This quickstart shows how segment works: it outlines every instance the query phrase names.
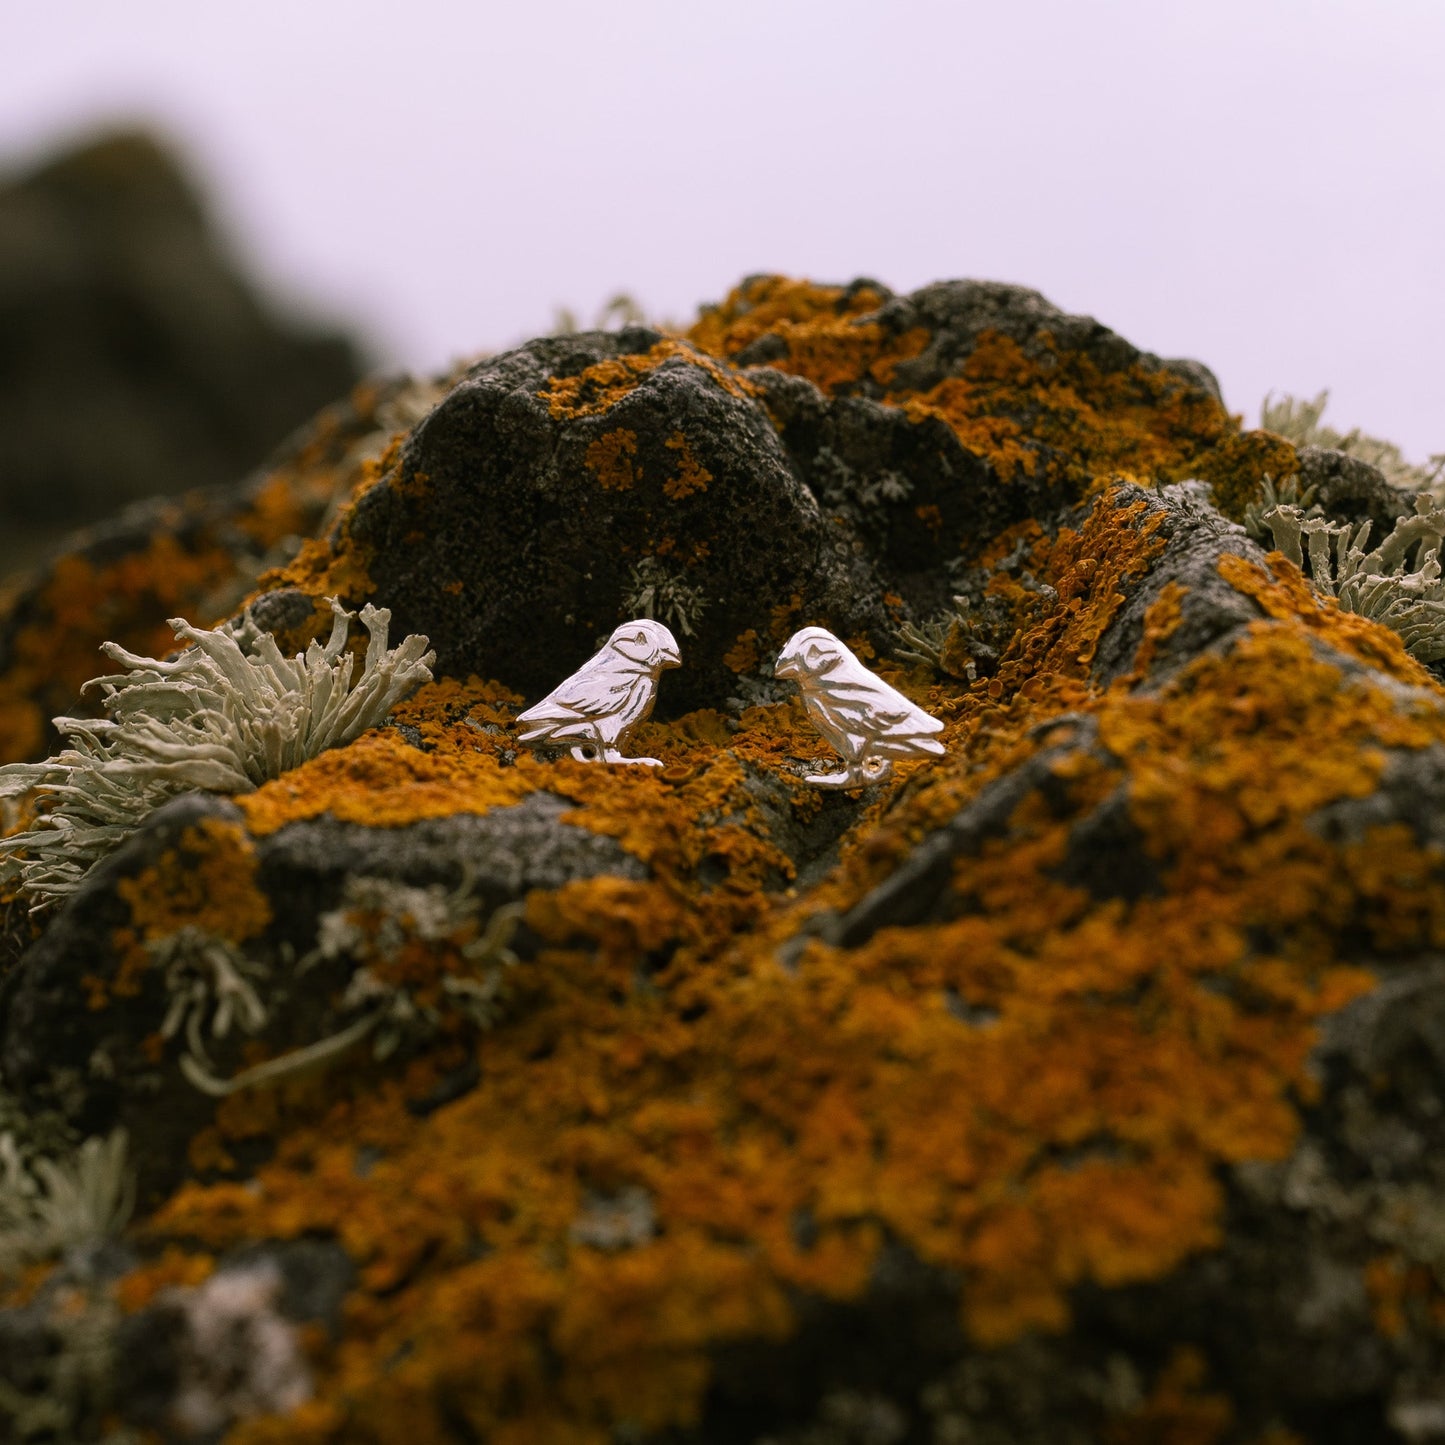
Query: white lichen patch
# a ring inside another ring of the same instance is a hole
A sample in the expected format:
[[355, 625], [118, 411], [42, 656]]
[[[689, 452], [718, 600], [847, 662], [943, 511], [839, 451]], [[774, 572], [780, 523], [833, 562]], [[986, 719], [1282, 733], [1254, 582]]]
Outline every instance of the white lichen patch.
[[171, 1412], [188, 1436], [215, 1435], [238, 1419], [291, 1412], [311, 1397], [312, 1385], [297, 1331], [277, 1310], [283, 1283], [280, 1271], [272, 1261], [221, 1271], [195, 1289], [173, 1291], [166, 1301], [180, 1306], [188, 1327], [179, 1347], [179, 1386]]
[[211, 1037], [224, 1040], [234, 1023], [249, 1035], [259, 1032], [269, 1022], [269, 1012], [262, 1000], [261, 990], [270, 979], [270, 970], [259, 962], [247, 958], [233, 941], [191, 926], [149, 943], [148, 952], [163, 970], [169, 1005], [161, 1030], [162, 1038], [184, 1037], [188, 1058], [209, 1071], [211, 1062], [204, 1040], [208, 1026]]
[[[955, 628], [969, 629], [972, 620], [969, 615], [969, 598], [956, 594], [952, 599], [953, 605], [920, 622], [906, 621], [897, 629], [893, 656], [906, 663], [921, 663], [940, 673], [944, 672], [943, 656]], [[968, 663], [967, 680], [973, 683], [977, 675], [972, 663]]]
[[353, 684], [354, 660], [346, 648], [351, 615], [333, 601], [334, 623], [330, 639], [288, 660], [271, 635], [256, 628], [248, 616], [240, 626], [206, 630], [172, 618], [177, 637], [191, 644], [171, 662], [137, 656], [110, 642], [102, 650], [125, 670], [86, 684], [102, 691], [105, 719], [57, 718], [54, 724], [69, 746], [43, 762], [0, 767], [0, 798], [28, 794], [39, 812], [32, 827], [0, 841], [0, 879], [17, 878], [35, 908], [58, 901], [74, 890], [94, 864], [121, 845], [150, 811], [182, 792], [244, 793], [379, 724], [398, 701], [431, 676], [427, 637], [412, 634], [394, 649], [387, 646], [390, 612], [366, 605], [359, 616], [371, 635], [360, 674]]
[[[314, 960], [348, 958], [359, 963], [343, 998], [343, 1006], [375, 1021], [372, 1052], [379, 1061], [405, 1046], [428, 1042], [440, 1029], [444, 1013], [454, 1014], [478, 1030], [490, 1029], [500, 1018], [507, 995], [507, 973], [518, 961], [510, 945], [523, 913], [523, 904], [510, 903], [493, 910], [485, 920], [469, 879], [453, 890], [436, 884], [416, 888], [388, 879], [362, 876], [348, 879], [340, 907], [321, 916]], [[412, 940], [430, 948], [452, 948], [461, 967], [442, 976], [440, 999], [434, 1004], [424, 1004], [411, 989], [385, 982], [382, 976]]]
[[613, 1252], [643, 1246], [659, 1232], [652, 1196], [642, 1186], [630, 1185], [613, 1194], [590, 1192], [585, 1196], [582, 1207], [569, 1225], [569, 1237], [572, 1242], [608, 1252]]
[[1366, 551], [1371, 524], [1367, 520], [1356, 527], [1309, 516], [1295, 506], [1277, 505], [1262, 518], [1273, 534], [1275, 547], [1297, 566], [1306, 571], [1317, 588], [1336, 598], [1341, 608], [1386, 625], [1398, 633], [1413, 656], [1426, 664], [1445, 658], [1445, 584], [1441, 577], [1440, 555], [1445, 532], [1445, 507], [1425, 493], [1417, 499], [1415, 515], [1399, 518], [1392, 532], [1376, 549]]

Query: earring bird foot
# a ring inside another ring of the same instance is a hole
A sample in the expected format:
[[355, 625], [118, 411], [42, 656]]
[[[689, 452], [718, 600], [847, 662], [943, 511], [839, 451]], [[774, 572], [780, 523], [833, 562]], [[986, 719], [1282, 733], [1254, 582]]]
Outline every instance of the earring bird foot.
[[803, 781], [813, 786], [825, 788], [846, 789], [866, 787], [879, 782], [889, 776], [892, 770], [891, 760], [875, 758], [849, 764], [842, 772], [810, 774], [804, 777]]

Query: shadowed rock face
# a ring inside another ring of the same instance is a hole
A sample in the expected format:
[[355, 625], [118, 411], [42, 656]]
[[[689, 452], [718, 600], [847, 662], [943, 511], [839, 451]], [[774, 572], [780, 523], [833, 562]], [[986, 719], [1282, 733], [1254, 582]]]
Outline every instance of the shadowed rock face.
[[[406, 440], [379, 485], [369, 488], [334, 532], [324, 567], [287, 569], [315, 602], [326, 588], [384, 598], [402, 627], [427, 633], [445, 671], [495, 677], [532, 696], [555, 683], [557, 666], [585, 659], [618, 622], [643, 610], [667, 622], [686, 643], [688, 666], [662, 689], [660, 716], [724, 705], [750, 667], [727, 662], [809, 621], [886, 649], [901, 615], [928, 616], [949, 602], [962, 568], [1008, 527], [1055, 508], [1087, 481], [1088, 450], [1068, 455], [1037, 416], [1039, 401], [1057, 406], [1058, 442], [1066, 442], [1071, 400], [1003, 391], [1015, 358], [1045, 385], [1084, 383], [1125, 396], [1168, 398], [1175, 449], [1190, 453], [1221, 423], [1216, 388], [1204, 368], [1157, 362], [1092, 320], [1068, 317], [1023, 288], [956, 282], [885, 302], [882, 287], [852, 287], [821, 358], [829, 386], [808, 379], [813, 350], [790, 362], [789, 337], [775, 330], [748, 340], [725, 367], [697, 342], [709, 340], [705, 321], [691, 342], [641, 328], [540, 341], [476, 365]], [[980, 356], [975, 446], [967, 446], [949, 411], [967, 402], [950, 371]], [[1098, 466], [1121, 440], [1100, 427]], [[1053, 365], [1060, 345], [1074, 367]]]
[[[1237, 523], [1265, 476], [1312, 479], [1335, 517], [1380, 517], [1408, 504], [1357, 463], [1233, 427], [1203, 366], [1157, 359], [1022, 288], [954, 281], [910, 295], [753, 277], [680, 339], [642, 328], [536, 341], [425, 390], [361, 399], [321, 420], [271, 477], [213, 501], [208, 528], [294, 503], [317, 535], [250, 598], [252, 616], [297, 648], [327, 621], [326, 596], [383, 605], [438, 646], [437, 677], [371, 732], [238, 798], [182, 797], [157, 812], [50, 918], [8, 912], [0, 1006], [0, 1108], [24, 1158], [123, 1124], [138, 1167], [143, 1229], [77, 1249], [0, 1296], [2, 1408], [50, 1411], [80, 1441], [120, 1419], [169, 1439], [762, 1442], [784, 1445], [1416, 1445], [1441, 1439], [1445, 1409], [1445, 691], [1390, 632], [1327, 605]], [[802, 624], [825, 624], [943, 724], [947, 750], [866, 791], [821, 795], [802, 782], [826, 751], [771, 659]], [[512, 721], [626, 615], [668, 620], [684, 652], [635, 742], [663, 768], [604, 768], [520, 748]], [[65, 562], [0, 621], [0, 737], [17, 757], [48, 637], [74, 659], [105, 634], [61, 605]], [[196, 550], [177, 520], [135, 518], [72, 570], [131, 628], [160, 567]], [[324, 1062], [217, 1102], [195, 1085], [198, 1051], [213, 1082], [328, 1047]], [[248, 1030], [196, 984], [222, 956], [265, 1012]], [[180, 569], [164, 598], [184, 613], [202, 582]]]
[[[774, 608], [830, 617], [848, 633], [885, 627], [881, 583], [853, 531], [830, 524], [752, 390], [729, 373], [701, 366], [701, 353], [656, 358], [669, 344], [655, 331], [541, 341], [473, 369], [407, 442], [392, 479], [367, 493], [350, 517], [350, 544], [369, 551], [372, 585], [395, 601], [398, 626], [436, 638], [447, 671], [498, 677], [532, 695], [555, 685], [558, 665], [581, 663], [637, 607], [645, 558], [679, 590], [678, 612], [656, 609], [686, 643], [689, 666], [665, 690], [671, 712], [724, 701], [734, 684], [722, 657], [748, 627], [765, 627]], [[612, 367], [636, 385], [608, 399]]]
[[0, 532], [6, 539], [0, 565], [18, 564], [17, 536], [30, 531], [71, 529], [136, 498], [236, 480], [322, 405], [346, 391], [360, 376], [353, 343], [282, 319], [260, 300], [208, 223], [198, 196], [171, 156], [144, 134], [103, 137], [0, 185]]

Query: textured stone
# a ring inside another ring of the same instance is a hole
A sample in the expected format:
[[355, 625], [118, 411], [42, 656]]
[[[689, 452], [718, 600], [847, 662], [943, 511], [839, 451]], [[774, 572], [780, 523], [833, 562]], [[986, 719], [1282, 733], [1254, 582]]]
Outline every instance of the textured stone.
[[1391, 486], [1377, 469], [1366, 462], [1345, 452], [1312, 446], [1298, 448], [1299, 466], [1298, 484], [1301, 491], [1314, 486], [1316, 502], [1332, 517], [1353, 522], [1371, 521], [1370, 541], [1376, 545], [1391, 533], [1396, 519], [1413, 511], [1413, 498], [1398, 488]]
[[[285, 474], [288, 496], [371, 440], [319, 534], [262, 582], [252, 613], [297, 647], [323, 622], [325, 595], [386, 605], [439, 646], [438, 676], [375, 730], [237, 799], [182, 799], [164, 808], [55, 915], [7, 937], [0, 1068], [27, 1108], [91, 1132], [125, 1122], [142, 1172], [142, 1220], [73, 1309], [128, 1360], [118, 1413], [171, 1437], [201, 1418], [240, 1441], [769, 1441], [777, 1445], [1340, 1445], [1433, 1440], [1445, 1347], [1445, 690], [1386, 630], [1328, 605], [1232, 522], [1269, 476], [1320, 478], [1323, 505], [1342, 520], [1397, 505], [1362, 471], [1233, 426], [1202, 366], [1161, 360], [1020, 288], [959, 281], [898, 298], [873, 281], [836, 288], [754, 277], [678, 339], [645, 328], [536, 341], [423, 391], [388, 432], [374, 412]], [[331, 1040], [383, 997], [436, 1016], [385, 1052], [381, 1026], [327, 1071], [214, 1103], [181, 1074], [163, 984], [143, 948], [199, 926], [266, 973], [267, 1027], [211, 1048], [221, 1076]], [[821, 796], [802, 781], [825, 750], [770, 660], [803, 622], [830, 625], [943, 725], [948, 752], [864, 791]], [[605, 769], [519, 747], [512, 721], [645, 597], [684, 648], [637, 740], [663, 767]], [[196, 1363], [195, 1308], [270, 1269], [277, 1280], [242, 1323], [284, 1363], [301, 1319], [314, 1397], [280, 1422], [254, 1414], [300, 1378], [234, 1389]], [[0, 1296], [0, 1366], [43, 1400], [71, 1261], [23, 1297]], [[487, 1014], [484, 931], [497, 923], [511, 948], [505, 1005]], [[76, 1431], [93, 1438], [102, 1415], [88, 1395]]]

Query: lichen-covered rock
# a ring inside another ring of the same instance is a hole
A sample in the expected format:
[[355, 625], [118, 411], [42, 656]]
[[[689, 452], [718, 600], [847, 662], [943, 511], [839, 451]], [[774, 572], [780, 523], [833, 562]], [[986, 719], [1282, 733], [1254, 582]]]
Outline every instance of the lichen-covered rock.
[[[1266, 477], [1321, 476], [1335, 464], [1231, 422], [1202, 366], [1162, 361], [1018, 288], [949, 282], [908, 297], [754, 277], [681, 338], [640, 329], [537, 342], [469, 369], [350, 484], [350, 498], [249, 603], [293, 647], [321, 625], [327, 595], [385, 606], [438, 647], [437, 675], [374, 730], [238, 797], [168, 803], [57, 912], [11, 934], [0, 1014], [0, 1069], [49, 1136], [127, 1128], [142, 1188], [139, 1218], [83, 1280], [73, 1260], [31, 1265], [0, 1298], [0, 1368], [24, 1372], [11, 1411], [64, 1388], [34, 1362], [81, 1319], [111, 1360], [62, 1404], [81, 1439], [115, 1419], [172, 1438], [278, 1441], [659, 1441], [973, 1445], [1334, 1445], [1445, 1440], [1445, 690], [1388, 629], [1342, 611], [1236, 525]], [[770, 659], [803, 622], [824, 623], [942, 722], [947, 750], [870, 790], [822, 796], [802, 781], [826, 750]], [[662, 768], [606, 768], [521, 748], [511, 722], [626, 614], [671, 610], [685, 658], [636, 741]], [[324, 1250], [322, 1304], [289, 1304], [301, 1251]], [[1393, 503], [1375, 486], [1320, 492], [1339, 518]], [[207, 1366], [214, 1332], [252, 1343], [245, 1367]]]

